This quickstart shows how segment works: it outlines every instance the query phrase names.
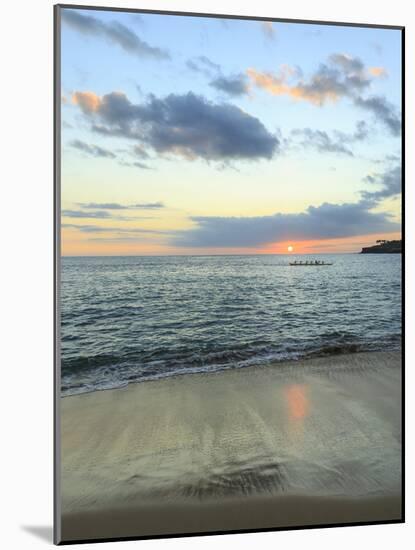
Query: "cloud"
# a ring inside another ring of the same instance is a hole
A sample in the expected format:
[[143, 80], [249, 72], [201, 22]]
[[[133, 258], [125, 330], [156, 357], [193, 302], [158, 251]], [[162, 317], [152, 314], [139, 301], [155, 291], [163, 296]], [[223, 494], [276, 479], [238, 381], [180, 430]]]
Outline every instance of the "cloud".
[[91, 145], [84, 142], [80, 140], [74, 140], [69, 143], [73, 148], [77, 149], [95, 157], [108, 158], [116, 158], [116, 155], [112, 152], [106, 149], [96, 145]]
[[86, 218], [105, 219], [112, 218], [112, 216], [109, 212], [105, 211], [100, 211], [90, 212], [70, 210], [62, 210], [60, 214], [64, 217], [79, 218]]
[[362, 120], [356, 123], [356, 130], [352, 135], [348, 135], [342, 132], [338, 131], [336, 132], [340, 139], [347, 142], [363, 141], [368, 137], [369, 133], [369, 129], [367, 123]]
[[400, 152], [396, 154], [392, 154], [386, 155], [387, 156], [383, 159], [381, 160], [384, 162], [392, 162], [396, 163], [397, 162], [401, 162], [401, 156]]
[[195, 58], [188, 60], [186, 64], [189, 69], [195, 72], [200, 73], [211, 79], [209, 85], [222, 92], [224, 92], [232, 96], [240, 96], [248, 93], [249, 89], [247, 76], [242, 73], [227, 76], [223, 74], [220, 65], [213, 62], [205, 56], [200, 56]]
[[138, 168], [146, 170], [151, 170], [152, 168], [145, 164], [137, 161], [136, 161], [132, 163], [132, 165]]
[[397, 196], [401, 193], [401, 166], [397, 164], [381, 173], [372, 174], [364, 178], [365, 183], [380, 186], [380, 189], [373, 191], [361, 190], [361, 198], [358, 202], [337, 204], [325, 203], [319, 206], [310, 206], [302, 213], [277, 213], [269, 216], [241, 217], [197, 216], [190, 218], [195, 224], [194, 228], [176, 232], [171, 239], [171, 244], [182, 247], [243, 248], [251, 248], [284, 241], [333, 239], [399, 231], [402, 225], [392, 219], [388, 212], [374, 212], [373, 210], [384, 199]]
[[382, 122], [387, 127], [391, 134], [397, 137], [401, 135], [401, 118], [395, 107], [383, 97], [379, 96], [372, 96], [368, 98], [355, 97], [354, 104], [358, 107], [374, 114], [376, 118]]
[[60, 226], [66, 228], [70, 228], [78, 230], [83, 233], [123, 233], [136, 234], [134, 233], [143, 234], [147, 233], [154, 234], [164, 234], [166, 231], [159, 230], [155, 230], [140, 228], [116, 227], [106, 227], [94, 225], [87, 225], [67, 224], [65, 223]]
[[87, 203], [77, 203], [81, 208], [88, 209], [114, 210], [140, 209], [158, 209], [165, 208], [164, 203], [160, 202], [143, 203], [139, 203], [127, 205], [123, 205], [118, 203], [97, 203], [93, 202]]
[[153, 169], [149, 166], [141, 162], [137, 161], [134, 162], [120, 161], [119, 165], [129, 167], [134, 167], [145, 170], [151, 170]]
[[130, 152], [130, 156], [141, 160], [128, 161], [124, 160], [120, 161], [119, 165], [130, 167], [135, 167], [144, 170], [150, 170], [154, 169], [141, 161], [146, 160], [151, 157], [142, 145], [136, 144]]
[[129, 206], [116, 203], [99, 203], [91, 202], [89, 203], [78, 203], [78, 204], [81, 208], [90, 209], [103, 209], [114, 210], [129, 209]]
[[62, 21], [71, 28], [84, 35], [102, 37], [108, 41], [117, 45], [130, 54], [135, 55], [141, 58], [145, 57], [159, 59], [167, 59], [171, 57], [168, 52], [159, 48], [151, 46], [140, 38], [135, 32], [128, 27], [116, 21], [106, 23], [95, 17], [88, 15], [84, 15], [73, 9], [62, 9]]
[[385, 68], [381, 67], [371, 67], [370, 66], [369, 71], [374, 77], [379, 77], [384, 78], [388, 76], [388, 74]]
[[137, 140], [141, 146], [150, 147], [158, 153], [165, 153], [190, 159], [218, 160], [223, 161], [239, 159], [254, 160], [262, 158], [270, 159], [279, 149], [279, 139], [269, 132], [259, 119], [229, 103], [213, 103], [203, 97], [190, 92], [184, 95], [171, 94], [161, 99], [151, 95], [145, 104], [133, 104], [122, 92], [112, 92], [92, 101], [84, 101], [84, 92], [74, 92], [75, 101], [85, 114], [93, 120], [98, 119], [99, 124], [94, 123], [91, 129], [107, 135], [114, 135]]
[[247, 74], [254, 85], [265, 90], [274, 95], [288, 95], [294, 99], [307, 101], [315, 105], [321, 106], [329, 101], [335, 102], [342, 97], [349, 97], [363, 90], [369, 86], [370, 80], [367, 76], [362, 62], [358, 59], [342, 54], [334, 54], [328, 58], [328, 63], [322, 63], [314, 74], [307, 81], [301, 78], [295, 83], [290, 83], [288, 78], [296, 75], [283, 70], [276, 74], [256, 71], [252, 68], [247, 69]]
[[329, 102], [336, 102], [343, 98], [351, 100], [354, 105], [371, 113], [395, 136], [400, 135], [401, 125], [400, 116], [394, 106], [387, 101], [384, 97], [378, 96], [365, 97], [364, 95], [369, 89], [373, 80], [387, 74], [385, 69], [381, 67], [374, 67], [366, 68], [361, 59], [342, 53], [335, 53], [328, 57], [326, 63], [321, 63], [315, 72], [307, 79], [281, 69], [276, 73], [258, 71], [254, 68], [248, 68], [246, 72], [253, 86], [259, 88], [277, 96], [283, 95], [288, 96], [298, 101], [305, 101], [317, 106], [322, 106]]
[[262, 21], [260, 23], [262, 31], [266, 37], [267, 39], [274, 40], [276, 35], [275, 28], [272, 21]]
[[402, 189], [402, 170], [400, 165], [395, 165], [382, 173], [370, 174], [363, 179], [367, 183], [377, 185], [381, 187], [378, 191], [362, 191], [362, 197], [369, 205], [376, 205], [382, 200], [386, 198], [394, 197], [400, 194]]
[[290, 240], [307, 240], [330, 239], [396, 231], [400, 229], [400, 224], [392, 221], [386, 213], [375, 213], [368, 210], [366, 202], [335, 204], [325, 203], [318, 207], [310, 206], [302, 213], [278, 213], [269, 216], [251, 217], [214, 217], [200, 216], [191, 218], [196, 225], [194, 229], [177, 232], [172, 239], [172, 245], [184, 247], [255, 247]]
[[227, 76], [223, 75], [221, 67], [205, 56], [201, 56], [188, 60], [186, 64], [188, 68], [194, 72], [200, 73], [211, 79], [209, 85], [222, 92], [224, 92], [232, 96], [240, 96], [248, 93], [249, 88], [247, 76], [242, 73]]
[[291, 132], [291, 136], [297, 137], [301, 137], [300, 145], [304, 147], [312, 148], [322, 153], [335, 153], [352, 157], [355, 156], [348, 145], [358, 142], [363, 141], [369, 136], [369, 130], [365, 121], [358, 121], [354, 132], [349, 134], [335, 130], [332, 137], [325, 131], [308, 128], [299, 129], [295, 129]]
[[[144, 242], [144, 243], [148, 242], [148, 237], [144, 235], [141, 236], [137, 235], [132, 236], [126, 235], [121, 235], [116, 237], [112, 237], [103, 235], [104, 236], [93, 237], [89, 237], [85, 240], [92, 242], [115, 242], [119, 243], [126, 242], [140, 243]], [[159, 239], [152, 239], [153, 243]]]
[[301, 136], [301, 146], [312, 148], [322, 153], [336, 153], [352, 157], [353, 153], [348, 147], [347, 148], [341, 140], [334, 139], [327, 134], [327, 132], [319, 130], [314, 130], [310, 128], [306, 128], [302, 129], [296, 129], [292, 131], [292, 136]]
[[130, 204], [130, 208], [141, 209], [158, 209], [165, 208], [165, 207], [164, 203], [160, 202], [153, 202], [151, 203], [139, 203], [131, 205]]
[[90, 114], [97, 111], [101, 105], [101, 101], [100, 97], [96, 94], [89, 91], [83, 92], [77, 92], [73, 93], [72, 98], [72, 103], [79, 106], [84, 113], [85, 114]]
[[364, 76], [364, 65], [360, 58], [351, 56], [347, 54], [341, 53], [336, 53], [329, 56], [329, 61], [333, 64], [341, 67], [344, 73], [350, 76]]
[[246, 75], [242, 74], [238, 74], [236, 75], [226, 76], [222, 76], [218, 77], [210, 82], [210, 85], [218, 90], [226, 93], [232, 96], [239, 96], [248, 94], [249, 88], [248, 81]]
[[133, 220], [154, 219], [154, 216], [140, 216], [128, 217], [119, 215], [115, 215], [111, 212], [104, 210], [96, 211], [74, 210], [68, 210], [66, 209], [61, 211], [62, 217], [80, 219], [107, 219], [128, 221]]
[[220, 65], [216, 64], [207, 57], [202, 55], [188, 60], [186, 63], [187, 67], [192, 71], [203, 74], [208, 77], [211, 77], [216, 74], [219, 74], [221, 71]]
[[141, 159], [145, 159], [149, 158], [149, 156], [145, 149], [141, 146], [140, 145], [136, 145], [133, 147], [133, 151], [134, 155]]

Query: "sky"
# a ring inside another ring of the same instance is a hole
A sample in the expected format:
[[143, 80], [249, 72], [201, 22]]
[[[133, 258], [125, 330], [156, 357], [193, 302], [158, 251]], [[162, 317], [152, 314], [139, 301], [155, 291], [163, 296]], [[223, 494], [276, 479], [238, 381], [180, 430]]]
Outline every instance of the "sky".
[[63, 8], [61, 12], [61, 134], [62, 138], [61, 199], [62, 255], [264, 254], [269, 253], [313, 253], [356, 252], [380, 239], [401, 238], [401, 30], [134, 13]]

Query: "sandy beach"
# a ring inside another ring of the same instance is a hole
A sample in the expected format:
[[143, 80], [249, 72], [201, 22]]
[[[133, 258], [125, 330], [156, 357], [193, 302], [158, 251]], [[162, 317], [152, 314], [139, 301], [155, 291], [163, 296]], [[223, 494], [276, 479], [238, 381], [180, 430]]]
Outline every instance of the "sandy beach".
[[191, 374], [129, 385], [124, 388], [61, 398], [62, 472], [62, 540], [70, 540], [153, 535], [372, 521], [399, 520], [401, 516], [401, 356], [399, 352], [373, 352], [327, 357], [205, 374]]

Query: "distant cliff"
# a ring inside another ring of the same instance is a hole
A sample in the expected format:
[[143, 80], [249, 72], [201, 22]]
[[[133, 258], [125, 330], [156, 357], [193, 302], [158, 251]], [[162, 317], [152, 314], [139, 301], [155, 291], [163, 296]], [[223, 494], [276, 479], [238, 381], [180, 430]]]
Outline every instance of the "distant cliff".
[[377, 244], [373, 246], [367, 247], [362, 248], [361, 253], [364, 254], [368, 254], [372, 253], [377, 254], [394, 254], [402, 252], [402, 240], [385, 241], [377, 241]]

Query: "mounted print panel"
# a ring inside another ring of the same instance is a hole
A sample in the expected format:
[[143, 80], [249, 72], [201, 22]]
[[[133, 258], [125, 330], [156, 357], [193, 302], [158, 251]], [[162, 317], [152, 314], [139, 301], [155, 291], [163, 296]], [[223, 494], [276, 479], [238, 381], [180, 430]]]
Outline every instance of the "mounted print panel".
[[60, 6], [55, 8], [56, 98], [56, 256], [57, 280], [56, 365], [55, 542], [62, 543], [402, 521], [402, 248], [401, 219], [402, 169], [403, 28], [203, 15]]

